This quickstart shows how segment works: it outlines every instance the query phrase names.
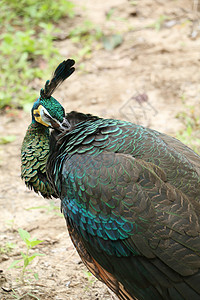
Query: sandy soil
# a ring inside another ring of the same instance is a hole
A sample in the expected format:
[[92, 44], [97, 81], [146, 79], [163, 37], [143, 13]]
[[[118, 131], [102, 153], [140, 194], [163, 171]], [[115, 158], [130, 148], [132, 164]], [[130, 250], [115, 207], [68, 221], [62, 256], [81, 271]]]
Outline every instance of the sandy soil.
[[[123, 42], [120, 46], [112, 51], [107, 51], [101, 48], [94, 50], [89, 58], [84, 60], [84, 71], [75, 73], [54, 95], [61, 102], [67, 111], [76, 110], [99, 115], [103, 117], [111, 117], [129, 120], [175, 136], [177, 132], [183, 125], [176, 116], [179, 111], [187, 111], [187, 105], [193, 105], [198, 109], [200, 90], [200, 36], [198, 18], [198, 12], [193, 10], [191, 0], [162, 0], [152, 1], [148, 0], [138, 1], [112, 0], [104, 1], [100, 0], [92, 1], [82, 0], [81, 6], [77, 7], [77, 17], [71, 21], [63, 20], [60, 26], [66, 35], [72, 23], [79, 23], [86, 18], [99, 26], [103, 32], [108, 33], [112, 30], [123, 35]], [[58, 300], [115, 299], [111, 292], [102, 284], [89, 274], [76, 253], [67, 232], [64, 218], [59, 215], [55, 207], [59, 207], [59, 201], [50, 202], [28, 190], [20, 178], [20, 149], [23, 137], [30, 120], [30, 115], [20, 110], [13, 115], [9, 113], [0, 116], [0, 135], [16, 135], [16, 140], [10, 144], [0, 145], [0, 281], [1, 285], [0, 299], [54, 299]], [[30, 251], [44, 253], [46, 255], [36, 258], [30, 268], [39, 275], [39, 279], [35, 280], [31, 274], [27, 274], [30, 283], [22, 284], [17, 280], [20, 274], [20, 269], [7, 269], [12, 261], [20, 258], [20, 251], [26, 251], [17, 231], [19, 227], [28, 231], [32, 236], [45, 241]], [[71, 57], [76, 50], [76, 46], [69, 40], [65, 39], [55, 42], [64, 57]], [[10, 252], [6, 247], [8, 241], [17, 245]], [[114, 12], [110, 20], [106, 20], [106, 14], [113, 7]], [[76, 0], [78, 6], [81, 1]], [[41, 207], [36, 209], [31, 207]]]

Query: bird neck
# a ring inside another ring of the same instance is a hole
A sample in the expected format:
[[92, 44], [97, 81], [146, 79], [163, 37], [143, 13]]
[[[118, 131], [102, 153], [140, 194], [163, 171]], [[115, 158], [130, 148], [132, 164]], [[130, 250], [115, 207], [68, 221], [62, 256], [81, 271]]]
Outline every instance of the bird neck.
[[49, 181], [48, 180], [46, 172], [46, 163], [49, 156], [49, 129], [41, 124], [32, 121], [32, 122], [29, 126], [22, 144], [21, 153], [21, 175], [22, 179], [24, 179], [27, 186], [32, 189], [36, 192], [40, 192], [43, 197], [50, 198], [51, 196], [55, 196], [53, 190]]

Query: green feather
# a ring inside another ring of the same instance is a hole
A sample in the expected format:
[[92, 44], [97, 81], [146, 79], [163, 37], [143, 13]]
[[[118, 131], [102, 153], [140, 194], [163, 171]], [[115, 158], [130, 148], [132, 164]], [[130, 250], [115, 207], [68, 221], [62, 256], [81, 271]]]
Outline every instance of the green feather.
[[[100, 118], [75, 112], [64, 115], [64, 108], [51, 95], [57, 86], [74, 71], [72, 67], [74, 62], [70, 60], [60, 64], [54, 73], [52, 81], [47, 81], [39, 99], [33, 105], [34, 111], [42, 104], [50, 116], [59, 121], [49, 138], [49, 129], [33, 120], [23, 141], [21, 157], [22, 163], [22, 177], [28, 187], [33, 188], [35, 192], [40, 192], [44, 197], [59, 196], [62, 208], [72, 240], [83, 261], [93, 274], [108, 285], [118, 296], [122, 300], [129, 300], [136, 299], [141, 300], [168, 299], [173, 300], [200, 299], [200, 199], [200, 157], [187, 147], [175, 139], [150, 129], [124, 121]], [[59, 133], [59, 124], [64, 119], [71, 125], [63, 132]]]
[[39, 192], [45, 197], [49, 198], [54, 195], [55, 197], [55, 193], [46, 177], [46, 164], [49, 154], [49, 129], [41, 125], [35, 123], [31, 123], [24, 138], [21, 150], [21, 177], [25, 180], [25, 184], [30, 188], [33, 188], [35, 192]]

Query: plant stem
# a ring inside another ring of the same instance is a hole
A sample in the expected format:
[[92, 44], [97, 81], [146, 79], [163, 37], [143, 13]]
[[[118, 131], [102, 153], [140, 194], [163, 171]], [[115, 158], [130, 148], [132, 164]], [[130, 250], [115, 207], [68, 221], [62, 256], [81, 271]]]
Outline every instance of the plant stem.
[[25, 283], [24, 278], [24, 274], [26, 270], [27, 265], [26, 267], [25, 262], [27, 258], [28, 260], [29, 254], [30, 247], [28, 246], [26, 250], [26, 254], [24, 260], [23, 268], [21, 274], [21, 278], [20, 278], [22, 283], [24, 284]]

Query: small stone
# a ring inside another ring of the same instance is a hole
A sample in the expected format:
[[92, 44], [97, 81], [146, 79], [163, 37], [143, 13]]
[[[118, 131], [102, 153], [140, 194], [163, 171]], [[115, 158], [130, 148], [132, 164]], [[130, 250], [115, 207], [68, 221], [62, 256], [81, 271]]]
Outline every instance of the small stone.
[[70, 287], [71, 281], [68, 281], [65, 285], [68, 289], [69, 285]]
[[94, 105], [98, 103], [97, 99], [92, 99], [91, 101], [91, 105], [92, 104]]

